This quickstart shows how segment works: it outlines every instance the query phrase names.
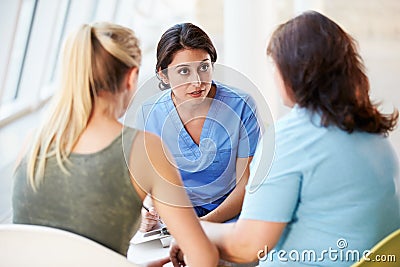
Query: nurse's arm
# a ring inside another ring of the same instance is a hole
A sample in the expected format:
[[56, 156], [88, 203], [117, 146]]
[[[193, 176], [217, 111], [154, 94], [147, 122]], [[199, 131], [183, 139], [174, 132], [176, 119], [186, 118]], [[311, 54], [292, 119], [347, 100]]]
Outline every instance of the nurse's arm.
[[250, 174], [249, 167], [252, 157], [246, 158], [237, 158], [236, 163], [236, 186], [233, 190], [228, 196], [218, 207], [208, 214], [202, 217], [200, 219], [212, 222], [224, 222], [237, 216], [240, 212], [242, 207], [245, 191], [245, 187], [248, 181], [249, 175]]
[[220, 253], [220, 257], [225, 260], [238, 263], [253, 262], [257, 261], [261, 258], [265, 257], [265, 252], [268, 252], [272, 250], [278, 242], [283, 231], [287, 223], [261, 221], [257, 220], [239, 219], [237, 222], [221, 224], [202, 221], [202, 226], [210, 240], [217, 245]]

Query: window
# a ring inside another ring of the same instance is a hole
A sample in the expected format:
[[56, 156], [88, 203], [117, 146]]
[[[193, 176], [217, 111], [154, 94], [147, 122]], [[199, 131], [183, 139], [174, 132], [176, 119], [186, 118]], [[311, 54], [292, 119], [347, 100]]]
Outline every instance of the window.
[[24, 66], [26, 55], [28, 48], [31, 34], [34, 17], [37, 5], [38, 0], [23, 0], [18, 14], [18, 21], [15, 35], [12, 47], [9, 69], [6, 77], [5, 78], [6, 80], [4, 88], [4, 92], [1, 100], [1, 104], [3, 104], [11, 102], [17, 98], [21, 79], [24, 70]]
[[52, 40], [53, 40], [50, 50], [51, 55], [50, 56], [46, 71], [47, 77], [45, 81], [46, 84], [53, 82], [55, 78], [56, 68], [58, 62], [59, 54], [61, 50], [62, 46], [62, 41], [65, 31], [66, 23], [68, 16], [70, 8], [71, 2], [70, 0], [63, 0], [59, 2], [57, 10], [57, 20], [55, 23], [54, 31]]

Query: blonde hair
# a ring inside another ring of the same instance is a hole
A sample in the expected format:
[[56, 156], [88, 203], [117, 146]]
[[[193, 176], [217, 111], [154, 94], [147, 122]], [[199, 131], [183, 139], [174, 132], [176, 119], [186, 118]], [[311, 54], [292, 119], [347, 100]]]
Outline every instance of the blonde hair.
[[134, 33], [131, 29], [111, 23], [102, 22], [91, 25], [82, 25], [79, 30], [69, 36], [64, 47], [61, 82], [61, 88], [54, 96], [49, 116], [38, 130], [33, 146], [28, 156], [27, 171], [29, 184], [36, 190], [43, 178], [46, 164], [46, 159], [55, 156], [62, 171], [68, 173], [65, 165], [72, 150], [82, 132], [86, 127], [92, 111], [92, 106], [97, 94], [101, 90], [117, 93], [121, 90], [121, 83], [128, 70], [139, 67], [141, 60], [141, 51], [139, 47], [139, 42]]

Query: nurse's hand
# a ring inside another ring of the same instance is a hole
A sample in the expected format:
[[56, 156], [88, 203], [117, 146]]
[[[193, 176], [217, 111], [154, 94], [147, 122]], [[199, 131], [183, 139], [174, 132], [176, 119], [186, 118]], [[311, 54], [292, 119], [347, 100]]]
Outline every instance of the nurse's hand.
[[179, 246], [175, 241], [174, 238], [171, 242], [170, 247], [170, 251], [169, 251], [171, 263], [172, 263], [174, 267], [179, 267], [186, 266], [184, 259], [184, 256]]
[[139, 230], [139, 231], [143, 232], [147, 232], [154, 229], [157, 226], [159, 226], [160, 218], [160, 217], [154, 207], [150, 207], [148, 212], [146, 209], [142, 208], [141, 213], [142, 217], [141, 224]]

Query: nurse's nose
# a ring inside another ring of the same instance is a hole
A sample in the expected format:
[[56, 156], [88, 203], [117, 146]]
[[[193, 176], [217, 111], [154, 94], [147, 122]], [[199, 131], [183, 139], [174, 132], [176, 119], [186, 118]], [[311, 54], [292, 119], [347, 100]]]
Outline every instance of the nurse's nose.
[[196, 71], [193, 76], [192, 78], [191, 76], [191, 84], [196, 87], [199, 87], [201, 84], [201, 79], [198, 73]]

